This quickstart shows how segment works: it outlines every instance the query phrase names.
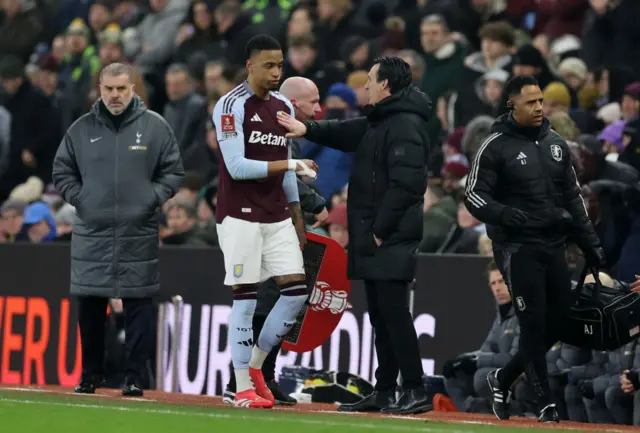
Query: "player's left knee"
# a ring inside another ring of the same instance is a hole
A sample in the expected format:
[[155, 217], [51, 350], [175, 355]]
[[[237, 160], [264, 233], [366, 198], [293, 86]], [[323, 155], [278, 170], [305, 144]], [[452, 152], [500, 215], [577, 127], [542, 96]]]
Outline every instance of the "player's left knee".
[[286, 286], [293, 284], [301, 284], [306, 286], [306, 275], [302, 274], [290, 274], [292, 275], [287, 275], [275, 277], [276, 282], [281, 289]]

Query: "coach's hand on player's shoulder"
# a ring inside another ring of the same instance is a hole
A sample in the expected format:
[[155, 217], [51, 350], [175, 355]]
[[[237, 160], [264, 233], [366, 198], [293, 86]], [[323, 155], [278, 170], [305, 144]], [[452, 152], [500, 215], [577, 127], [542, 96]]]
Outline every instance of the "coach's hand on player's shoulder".
[[281, 126], [282, 126], [289, 131], [286, 135], [286, 137], [291, 138], [296, 138], [301, 137], [305, 135], [307, 131], [305, 124], [299, 121], [284, 111], [280, 111], [277, 115], [277, 119]]

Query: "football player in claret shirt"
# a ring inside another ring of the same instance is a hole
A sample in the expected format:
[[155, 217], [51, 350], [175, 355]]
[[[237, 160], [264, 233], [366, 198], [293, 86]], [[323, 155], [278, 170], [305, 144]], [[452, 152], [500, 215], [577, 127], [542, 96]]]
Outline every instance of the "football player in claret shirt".
[[[221, 156], [217, 211], [217, 230], [225, 264], [225, 284], [233, 287], [233, 300], [229, 326], [229, 338], [236, 381], [235, 406], [251, 408], [272, 407], [275, 399], [266, 384], [261, 369], [265, 357], [282, 339], [293, 325], [308, 296], [305, 280], [302, 252], [305, 240], [304, 226], [297, 189], [296, 172], [315, 178], [318, 167], [311, 160], [292, 160], [285, 129], [277, 122], [277, 112], [285, 111], [293, 116], [293, 107], [289, 100], [277, 92], [282, 72], [283, 55], [279, 42], [267, 35], [257, 35], [246, 46], [248, 79], [221, 98], [216, 105], [213, 115]], [[255, 309], [258, 284], [273, 277], [280, 288], [281, 296], [267, 318], [257, 341], [253, 341], [252, 317]]]

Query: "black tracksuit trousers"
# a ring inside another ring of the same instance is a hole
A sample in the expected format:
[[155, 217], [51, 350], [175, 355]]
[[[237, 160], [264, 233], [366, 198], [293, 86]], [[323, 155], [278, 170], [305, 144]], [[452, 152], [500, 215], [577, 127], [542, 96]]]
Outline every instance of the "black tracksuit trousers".
[[378, 367], [375, 373], [376, 380], [375, 389], [382, 392], [395, 390], [397, 385], [398, 373], [402, 373], [402, 386], [404, 390], [415, 389], [423, 386], [423, 371], [417, 335], [409, 307], [409, 283], [404, 281], [381, 281], [365, 280], [365, 287], [370, 320], [375, 333], [375, 346], [378, 363]]
[[[131, 298], [122, 300], [125, 320], [125, 335], [126, 365], [125, 376], [127, 381], [142, 386], [147, 363], [152, 359], [155, 319], [153, 301], [149, 298]], [[90, 381], [94, 375], [104, 375], [105, 333], [106, 314], [108, 302], [107, 298], [87, 296], [79, 296], [78, 301], [78, 318], [80, 329], [82, 348], [82, 378]]]
[[536, 395], [538, 405], [542, 409], [553, 402], [549, 384], [546, 359], [546, 354], [553, 344], [562, 339], [563, 321], [568, 316], [571, 303], [571, 276], [566, 262], [564, 246], [552, 249], [541, 246], [519, 245], [494, 245], [494, 258], [509, 288], [520, 327], [519, 351], [499, 373], [498, 380], [504, 386], [509, 388], [524, 371]]

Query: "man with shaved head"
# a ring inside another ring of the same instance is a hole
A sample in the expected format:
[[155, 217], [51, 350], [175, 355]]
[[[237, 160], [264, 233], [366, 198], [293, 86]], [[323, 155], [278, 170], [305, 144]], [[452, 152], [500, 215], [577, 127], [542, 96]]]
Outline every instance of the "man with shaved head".
[[[290, 101], [294, 108], [295, 117], [301, 121], [312, 120], [321, 109], [319, 103], [319, 92], [317, 87], [311, 80], [300, 77], [291, 77], [284, 81], [280, 88], [280, 93]], [[255, 340], [260, 333], [267, 317], [280, 296], [280, 289], [273, 279], [269, 279], [260, 285], [257, 295], [257, 301], [252, 323]], [[325, 200], [312, 189], [298, 178], [298, 189], [302, 211], [308, 213], [314, 213], [316, 220], [314, 227], [320, 226], [328, 217], [328, 212], [325, 206]], [[283, 393], [275, 379], [275, 369], [277, 356], [281, 347], [280, 343], [270, 351], [263, 364], [262, 370], [265, 380], [274, 397], [276, 405], [295, 405], [297, 400]], [[235, 395], [236, 387], [235, 374], [231, 374], [231, 379], [225, 390], [223, 401], [232, 405]], [[299, 151], [299, 145], [297, 139], [293, 139], [290, 144], [292, 152], [292, 158], [296, 158]]]

